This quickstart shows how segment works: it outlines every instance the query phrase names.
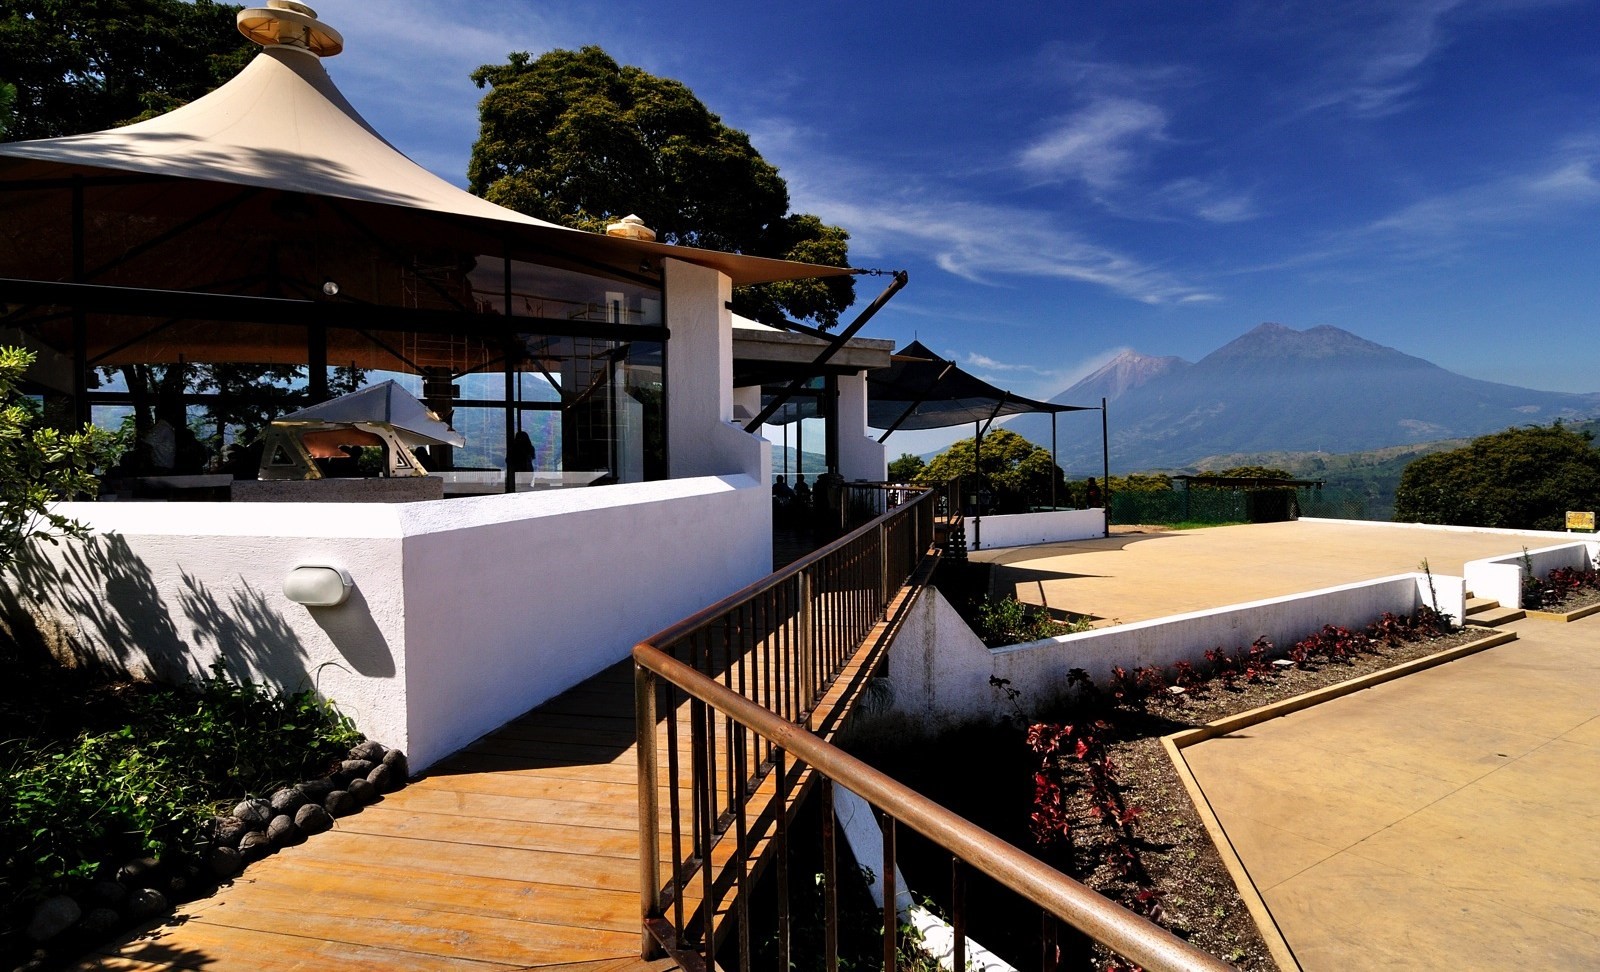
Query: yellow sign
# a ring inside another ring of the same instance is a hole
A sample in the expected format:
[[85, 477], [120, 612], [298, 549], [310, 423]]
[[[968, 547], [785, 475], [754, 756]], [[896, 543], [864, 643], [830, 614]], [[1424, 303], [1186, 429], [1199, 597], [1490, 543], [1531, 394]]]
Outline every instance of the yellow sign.
[[1566, 529], [1571, 530], [1584, 530], [1592, 532], [1596, 529], [1596, 515], [1594, 511], [1581, 512], [1569, 511], [1566, 514]]

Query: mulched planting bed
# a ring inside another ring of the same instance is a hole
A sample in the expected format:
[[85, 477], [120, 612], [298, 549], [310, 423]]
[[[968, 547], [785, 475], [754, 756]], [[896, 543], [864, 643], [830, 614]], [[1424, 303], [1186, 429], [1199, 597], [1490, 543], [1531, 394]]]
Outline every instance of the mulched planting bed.
[[[1079, 764], [1061, 780], [1059, 808], [1039, 821], [1035, 775], [1042, 763], [1029, 746], [1030, 731], [1014, 724], [970, 728], [914, 743], [883, 738], [853, 741], [851, 749], [872, 764], [1110, 897], [1144, 913], [1201, 948], [1244, 969], [1275, 969], [1266, 947], [1161, 744], [1161, 737], [1358, 677], [1493, 635], [1493, 630], [1472, 627], [1450, 634], [1361, 651], [1339, 660], [1309, 659], [1300, 667], [1283, 669], [1268, 665], [1250, 677], [1236, 676], [1228, 687], [1218, 679], [1177, 696], [1157, 689], [1138, 706], [1109, 701], [1092, 707], [1076, 706], [1051, 714], [1053, 724], [1093, 727], [1091, 761], [1108, 760], [1111, 783], [1097, 791], [1081, 770], [1086, 761], [1055, 756], [1058, 765]], [[1037, 911], [1002, 892], [973, 908], [971, 934], [985, 945], [1031, 965], [1037, 963]], [[949, 881], [947, 863], [924, 845], [932, 866], [905, 865], [909, 886], [938, 900]], [[1041, 846], [1033, 834], [1062, 827], [1070, 828], [1072, 839]], [[1094, 969], [1121, 969], [1114, 956], [1096, 954]], [[904, 840], [909, 856], [917, 853], [917, 844]], [[1062, 737], [1064, 753], [1075, 737]], [[969, 890], [969, 907], [979, 897]]]

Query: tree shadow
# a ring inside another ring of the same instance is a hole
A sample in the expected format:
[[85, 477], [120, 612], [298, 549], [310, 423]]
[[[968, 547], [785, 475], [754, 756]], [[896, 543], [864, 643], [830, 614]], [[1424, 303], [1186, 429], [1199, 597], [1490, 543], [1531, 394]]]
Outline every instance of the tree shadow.
[[185, 570], [180, 575], [175, 608], [148, 565], [119, 534], [96, 534], [81, 542], [64, 542], [53, 555], [37, 550], [14, 565], [14, 584], [0, 586], [0, 605], [19, 652], [41, 659], [47, 656], [68, 667], [106, 670], [115, 674], [182, 682], [208, 674], [201, 659], [215, 655], [238, 675], [264, 679], [279, 688], [297, 690], [308, 685], [308, 654], [297, 635], [261, 590], [242, 581], [221, 594]]

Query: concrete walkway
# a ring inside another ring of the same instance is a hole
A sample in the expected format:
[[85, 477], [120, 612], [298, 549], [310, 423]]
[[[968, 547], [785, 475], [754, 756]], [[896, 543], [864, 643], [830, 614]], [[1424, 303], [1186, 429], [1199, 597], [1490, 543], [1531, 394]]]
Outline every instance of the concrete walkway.
[[1530, 619], [1511, 626], [1520, 640], [1187, 748], [1183, 755], [1285, 938], [1305, 969], [1600, 969], [1600, 616], [1566, 625]]
[[992, 581], [994, 594], [1014, 593], [1022, 602], [1045, 606], [1057, 614], [1087, 615], [1107, 621], [1130, 622], [1288, 594], [1416, 570], [1425, 558], [1434, 573], [1459, 576], [1466, 561], [1561, 543], [1559, 538], [1417, 528], [1353, 521], [1293, 521], [1172, 532], [1116, 533], [1104, 539], [974, 552], [970, 559], [997, 564]]
[[[1187, 748], [1182, 752], [1238, 855], [1301, 965], [1307, 970], [1600, 968], [1600, 620], [1600, 616], [1566, 625], [1532, 620], [1511, 624], [1518, 641]], [[971, 557], [996, 564], [992, 590], [1065, 613], [1131, 622], [1412, 571], [1426, 558], [1435, 574], [1460, 575], [1465, 561], [1560, 543], [1562, 538], [1346, 522], [1299, 521], [1175, 532], [1117, 533], [1107, 539], [977, 552]]]

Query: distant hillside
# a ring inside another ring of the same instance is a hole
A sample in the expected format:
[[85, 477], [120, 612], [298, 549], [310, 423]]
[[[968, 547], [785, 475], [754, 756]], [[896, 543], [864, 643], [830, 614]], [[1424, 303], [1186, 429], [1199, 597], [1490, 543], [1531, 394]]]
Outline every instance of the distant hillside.
[[[1276, 324], [1263, 324], [1190, 366], [1176, 358], [1156, 358], [1128, 353], [1052, 399], [1086, 405], [1107, 397], [1112, 472], [1195, 466], [1202, 458], [1234, 454], [1306, 453], [1337, 454], [1404, 446], [1414, 448], [1445, 439], [1471, 437], [1519, 424], [1548, 423], [1556, 418], [1583, 419], [1600, 413], [1600, 396], [1538, 391], [1465, 377], [1329, 325], [1298, 331]], [[1072, 470], [1099, 465], [1099, 430], [1073, 426], [1071, 434], [1061, 438], [1062, 464]], [[1022, 416], [1006, 425], [1036, 442], [1049, 443], [1049, 421], [1043, 416]]]

